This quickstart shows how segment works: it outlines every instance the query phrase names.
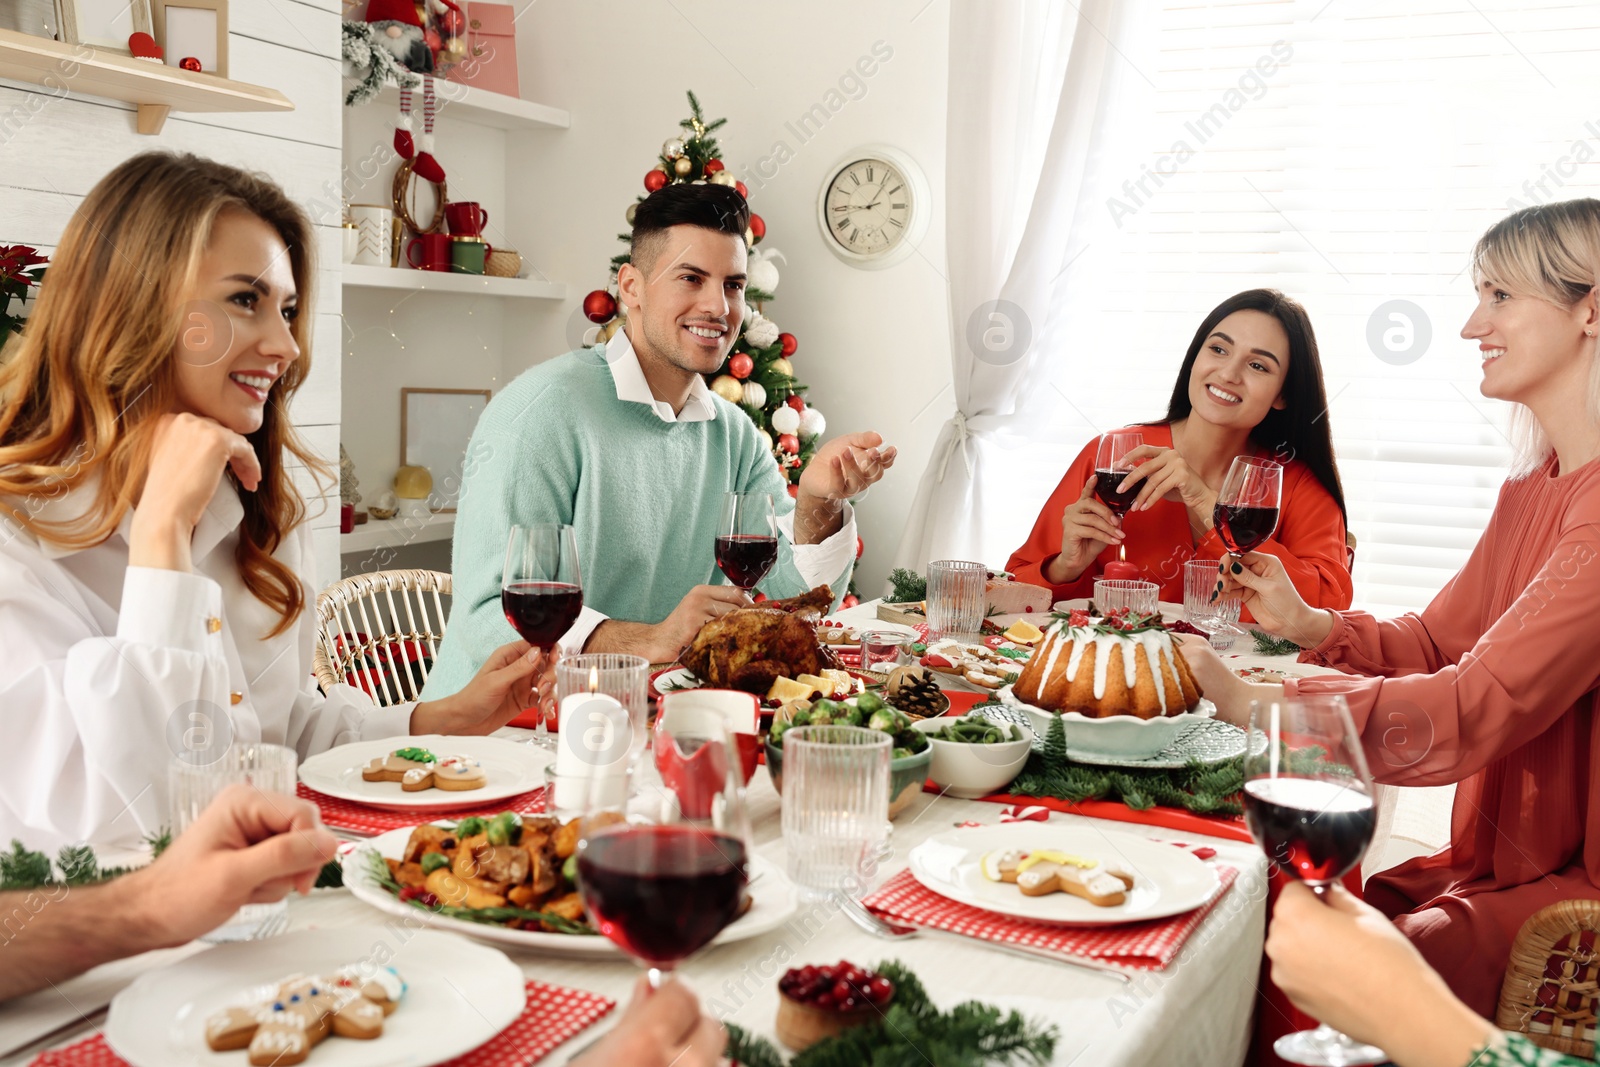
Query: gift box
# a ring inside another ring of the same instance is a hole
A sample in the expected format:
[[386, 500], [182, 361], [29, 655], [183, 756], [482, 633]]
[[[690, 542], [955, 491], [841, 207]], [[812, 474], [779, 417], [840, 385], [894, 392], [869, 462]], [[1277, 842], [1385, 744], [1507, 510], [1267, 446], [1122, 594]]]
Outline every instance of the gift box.
[[466, 3], [466, 54], [461, 61], [449, 69], [446, 76], [450, 80], [476, 88], [520, 98], [515, 32], [515, 10], [511, 4], [478, 2]]

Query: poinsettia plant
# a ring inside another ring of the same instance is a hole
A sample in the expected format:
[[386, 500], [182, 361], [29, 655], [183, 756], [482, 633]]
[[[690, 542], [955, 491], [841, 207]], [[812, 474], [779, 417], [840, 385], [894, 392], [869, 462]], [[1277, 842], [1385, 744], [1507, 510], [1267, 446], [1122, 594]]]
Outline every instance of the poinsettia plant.
[[[31, 292], [40, 284], [45, 274], [48, 257], [39, 254], [37, 249], [24, 245], [0, 246], [0, 345], [4, 344], [12, 332], [19, 332], [25, 319], [20, 312]], [[15, 300], [18, 313], [12, 313], [13, 300]]]

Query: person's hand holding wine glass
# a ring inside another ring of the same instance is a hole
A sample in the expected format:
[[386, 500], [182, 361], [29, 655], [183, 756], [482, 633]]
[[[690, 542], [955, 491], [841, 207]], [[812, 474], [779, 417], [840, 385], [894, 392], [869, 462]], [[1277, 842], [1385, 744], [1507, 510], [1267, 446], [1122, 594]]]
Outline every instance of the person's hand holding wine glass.
[[1116, 431], [1102, 435], [1097, 450], [1095, 477], [1087, 481], [1079, 497], [1064, 509], [1061, 551], [1044, 567], [1044, 575], [1052, 584], [1063, 585], [1078, 579], [1108, 545], [1123, 543], [1122, 520], [1139, 491], [1137, 485], [1117, 491], [1135, 464], [1127, 458], [1144, 444], [1139, 431]]
[[[1323, 894], [1358, 864], [1372, 840], [1377, 820], [1372, 785], [1360, 740], [1342, 695], [1261, 700], [1252, 704], [1243, 798], [1246, 820], [1254, 839], [1280, 871]], [[1376, 1047], [1362, 1046], [1325, 1024], [1313, 1030], [1286, 1035], [1274, 1044], [1276, 1055], [1290, 1063], [1327, 1066], [1382, 1063], [1388, 1058]]]
[[[513, 526], [508, 539], [501, 594], [502, 608], [509, 623], [531, 645], [542, 650], [548, 656], [582, 612], [583, 596], [574, 529], [570, 526], [553, 523]], [[544, 747], [553, 747], [542, 713], [534, 742]]]

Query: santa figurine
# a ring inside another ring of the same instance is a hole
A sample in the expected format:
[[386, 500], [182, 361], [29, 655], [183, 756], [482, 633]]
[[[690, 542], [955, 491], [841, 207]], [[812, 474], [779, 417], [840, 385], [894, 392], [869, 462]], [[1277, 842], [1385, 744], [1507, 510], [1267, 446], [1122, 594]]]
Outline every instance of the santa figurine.
[[424, 125], [420, 137], [414, 139], [411, 89], [400, 87], [400, 115], [394, 137], [394, 149], [404, 159], [413, 161], [414, 172], [429, 182], [443, 182], [446, 174], [432, 153], [434, 146], [433, 127], [436, 108], [433, 75], [438, 65], [438, 53], [447, 47], [440, 34], [426, 26], [424, 14], [442, 16], [442, 24], [451, 38], [449, 47], [460, 48], [454, 39], [465, 21], [459, 6], [451, 0], [368, 0], [365, 21], [371, 26], [373, 39], [388, 49], [402, 67], [423, 77]]

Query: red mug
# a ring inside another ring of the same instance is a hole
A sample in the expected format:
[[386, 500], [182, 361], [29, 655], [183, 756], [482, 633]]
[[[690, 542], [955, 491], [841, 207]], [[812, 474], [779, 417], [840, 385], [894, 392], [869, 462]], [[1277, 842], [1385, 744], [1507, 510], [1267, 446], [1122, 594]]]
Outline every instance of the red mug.
[[487, 211], [481, 208], [479, 202], [450, 202], [445, 205], [445, 214], [450, 234], [458, 236], [481, 236], [489, 218]]
[[732, 731], [741, 778], [747, 785], [756, 767], [761, 738], [756, 734], [760, 702], [750, 693], [701, 689], [663, 695], [656, 721], [654, 750], [656, 765], [664, 783], [677, 795], [681, 809], [688, 818], [704, 818], [709, 813], [713, 797], [721, 788], [728, 769], [727, 756], [719, 746], [704, 745], [686, 754], [674, 741], [674, 731], [707, 736], [724, 727]]
[[[452, 243], [449, 235], [441, 233], [426, 233], [413, 238], [407, 245], [406, 258], [411, 267], [422, 270], [449, 272], [452, 268]], [[420, 245], [420, 262], [417, 254]]]

